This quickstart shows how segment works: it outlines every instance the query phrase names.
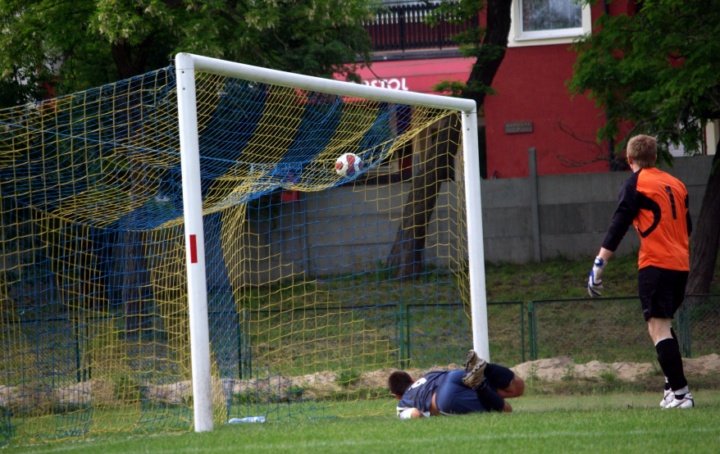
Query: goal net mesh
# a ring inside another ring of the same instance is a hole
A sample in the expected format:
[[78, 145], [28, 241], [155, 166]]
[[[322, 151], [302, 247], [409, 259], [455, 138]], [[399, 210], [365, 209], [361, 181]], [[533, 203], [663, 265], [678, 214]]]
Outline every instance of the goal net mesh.
[[[263, 415], [270, 421], [301, 414], [342, 413], [342, 401], [387, 395], [384, 379], [391, 368], [419, 368], [461, 361], [471, 342], [468, 308], [467, 245], [458, 112], [333, 95], [198, 72], [196, 83], [214, 418], [216, 424], [249, 415]], [[169, 67], [123, 81], [37, 103], [0, 110], [0, 444], [85, 436], [92, 433], [185, 430], [192, 428], [192, 399], [182, 184], [175, 68]], [[335, 173], [335, 158], [348, 151], [364, 161], [361, 173], [344, 177]]]

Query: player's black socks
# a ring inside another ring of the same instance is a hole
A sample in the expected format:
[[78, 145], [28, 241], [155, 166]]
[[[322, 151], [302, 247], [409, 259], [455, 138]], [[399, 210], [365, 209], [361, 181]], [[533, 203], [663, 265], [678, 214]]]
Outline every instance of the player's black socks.
[[[664, 390], [671, 390], [671, 387], [667, 377], [666, 375], [664, 378]], [[672, 326], [670, 330], [672, 338], [677, 341], [678, 341], [678, 338]], [[658, 359], [659, 361], [659, 356]]]
[[664, 374], [667, 378], [671, 389], [678, 390], [688, 385], [684, 374], [683, 365], [678, 342], [675, 338], [668, 338], [662, 340], [656, 344], [657, 359]]

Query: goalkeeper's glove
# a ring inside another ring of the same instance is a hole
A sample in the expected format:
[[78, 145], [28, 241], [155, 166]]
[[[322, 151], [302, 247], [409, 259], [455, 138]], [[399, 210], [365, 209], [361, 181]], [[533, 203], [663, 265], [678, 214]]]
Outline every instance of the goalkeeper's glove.
[[593, 266], [589, 274], [587, 286], [588, 293], [590, 297], [594, 297], [601, 296], [603, 288], [602, 281], [602, 275], [606, 262], [599, 256], [594, 259]]

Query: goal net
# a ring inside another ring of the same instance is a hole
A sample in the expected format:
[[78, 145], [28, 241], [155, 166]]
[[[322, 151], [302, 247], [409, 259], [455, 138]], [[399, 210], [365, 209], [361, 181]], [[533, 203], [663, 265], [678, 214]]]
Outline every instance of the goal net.
[[[461, 145], [476, 144], [475, 114], [464, 100], [405, 93], [277, 72], [180, 53], [175, 65], [108, 85], [38, 103], [0, 110], [0, 444], [128, 431], [203, 430], [245, 416], [263, 416], [269, 421], [302, 414], [342, 412], [340, 401], [386, 395], [384, 378], [393, 367], [424, 368], [461, 361], [470, 345], [486, 351], [479, 175], [475, 158]], [[353, 175], [338, 175], [335, 159], [348, 151], [362, 160], [362, 169]]]

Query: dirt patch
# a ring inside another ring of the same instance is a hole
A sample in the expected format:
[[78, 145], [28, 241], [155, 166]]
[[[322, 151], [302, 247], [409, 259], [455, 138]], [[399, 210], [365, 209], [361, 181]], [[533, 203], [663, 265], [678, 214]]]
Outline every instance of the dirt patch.
[[574, 378], [591, 379], [613, 376], [623, 381], [635, 381], [652, 374], [658, 370], [656, 365], [649, 363], [619, 362], [607, 363], [596, 361], [592, 361], [585, 364], [575, 364], [570, 357], [558, 357], [527, 362], [518, 365], [512, 368], [516, 374], [526, 380], [531, 379], [537, 379], [549, 382], [555, 382]]
[[[659, 374], [659, 365], [655, 363], [620, 362], [606, 363], [594, 361], [584, 364], [575, 364], [570, 357], [557, 357], [555, 358], [543, 359], [522, 363], [512, 368], [516, 374], [526, 380], [533, 378], [549, 382], [556, 382], [573, 378], [592, 379], [607, 377], [613, 377], [625, 382], [635, 382], [654, 374]], [[693, 376], [702, 376], [720, 373], [720, 357], [717, 353], [695, 358], [685, 358], [683, 361], [686, 374]]]
[[[651, 375], [660, 374], [658, 363], [618, 362], [607, 363], [598, 361], [592, 361], [585, 364], [577, 364], [569, 357], [556, 357], [521, 363], [511, 368], [516, 374], [525, 380], [534, 379], [549, 382], [558, 382], [570, 379], [599, 379], [610, 377], [626, 382], [638, 382]], [[720, 373], [720, 354], [711, 354], [696, 358], [687, 358], [683, 359], [685, 372], [689, 376], [707, 376]], [[385, 369], [363, 374], [355, 386], [370, 388], [385, 387], [388, 375], [395, 369]], [[418, 377], [431, 370], [442, 369], [449, 369], [462, 367], [456, 364], [426, 369], [407, 369], [411, 376]]]
[[[339, 383], [337, 374], [328, 371], [294, 377], [275, 376], [248, 380], [225, 379], [222, 384], [223, 388], [235, 395], [245, 394], [283, 400], [300, 397], [299, 390], [304, 398], [322, 398], [358, 390], [384, 390], [387, 386], [387, 378], [391, 372], [398, 369], [386, 368], [362, 374], [350, 383]], [[592, 361], [585, 364], [575, 364], [570, 357], [556, 357], [521, 363], [511, 368], [520, 378], [551, 384], [570, 380], [585, 381], [604, 381], [613, 380], [630, 383], [641, 382], [650, 375], [661, 375], [657, 363], [609, 362]], [[112, 387], [109, 383], [94, 380], [75, 386], [56, 390], [54, 395], [47, 395], [20, 387], [0, 386], [0, 406], [11, 408], [35, 408], [39, 400], [56, 405], [62, 404], [69, 405], [88, 403], [91, 397], [101, 397], [105, 403], [111, 400]], [[170, 404], [179, 404], [188, 400], [191, 394], [190, 381], [172, 384], [148, 386], [143, 391], [144, 397], [152, 401]], [[700, 357], [683, 359], [685, 371], [690, 379], [720, 375], [720, 354], [711, 354]], [[406, 369], [411, 376], [418, 378], [432, 370], [462, 368], [457, 364], [452, 364], [425, 369]]]

